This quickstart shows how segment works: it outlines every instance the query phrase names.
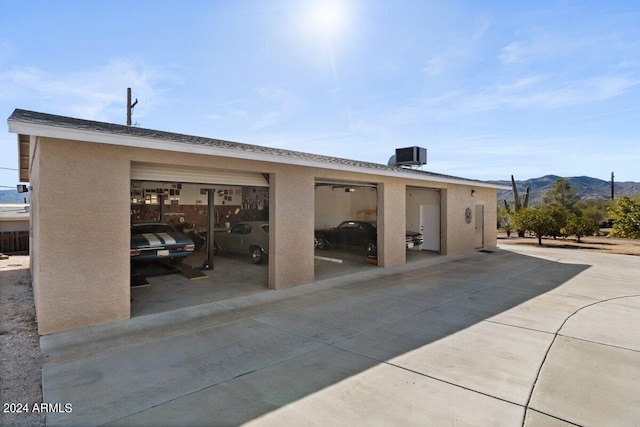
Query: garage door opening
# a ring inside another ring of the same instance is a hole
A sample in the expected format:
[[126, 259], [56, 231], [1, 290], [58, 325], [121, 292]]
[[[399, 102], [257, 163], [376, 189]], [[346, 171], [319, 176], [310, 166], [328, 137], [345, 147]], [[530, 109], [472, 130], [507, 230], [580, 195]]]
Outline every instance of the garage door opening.
[[441, 192], [437, 189], [433, 189], [412, 187], [408, 187], [406, 191], [406, 226], [408, 234], [411, 232], [419, 233], [422, 235], [423, 243], [419, 244], [408, 245], [407, 252], [407, 261], [409, 262], [413, 259], [427, 255], [441, 254]]
[[[241, 180], [241, 175], [222, 177], [210, 172], [206, 178], [190, 177], [204, 182], [197, 183], [174, 180], [132, 179], [131, 184], [132, 260], [131, 265], [131, 317], [145, 315], [213, 302], [261, 292], [268, 291], [269, 193], [267, 175], [249, 173]], [[140, 170], [132, 167], [132, 177], [157, 176]], [[137, 232], [138, 224], [163, 224], [163, 228], [154, 229], [144, 226]], [[208, 243], [212, 234], [214, 245], [213, 257], [209, 259]], [[171, 173], [169, 168], [168, 178], [190, 178]], [[238, 185], [231, 183], [238, 181], [256, 185]], [[228, 183], [213, 183], [216, 179]]]
[[314, 237], [315, 259], [315, 276], [316, 280], [339, 276], [377, 265], [377, 207], [378, 199], [377, 188], [376, 184], [341, 182], [335, 182], [320, 180], [316, 180], [314, 188], [315, 204], [315, 228]]

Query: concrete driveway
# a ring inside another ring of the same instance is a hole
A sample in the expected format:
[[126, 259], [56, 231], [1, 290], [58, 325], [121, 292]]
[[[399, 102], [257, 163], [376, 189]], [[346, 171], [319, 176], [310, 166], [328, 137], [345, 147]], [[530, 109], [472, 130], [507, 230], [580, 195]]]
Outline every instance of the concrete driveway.
[[636, 425], [640, 424], [640, 258], [620, 255], [598, 255], [584, 251], [510, 247], [501, 250], [457, 256], [429, 258], [394, 269], [375, 269], [286, 290], [273, 291], [41, 338], [42, 350], [51, 357], [43, 369], [44, 402], [72, 404], [72, 412], [48, 413], [47, 425], [271, 425], [275, 426], [432, 425], [515, 426]]

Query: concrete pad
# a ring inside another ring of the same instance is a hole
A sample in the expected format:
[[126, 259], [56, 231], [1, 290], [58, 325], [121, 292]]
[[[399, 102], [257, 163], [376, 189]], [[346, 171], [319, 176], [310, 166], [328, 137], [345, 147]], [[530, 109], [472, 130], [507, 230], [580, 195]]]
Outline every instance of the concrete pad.
[[429, 310], [402, 319], [385, 326], [362, 333], [352, 338], [335, 343], [334, 346], [381, 361], [388, 361], [398, 356], [427, 345], [460, 331], [476, 323], [475, 319], [468, 317], [449, 314]]
[[283, 328], [295, 333], [327, 343], [333, 343], [352, 336], [363, 331], [379, 327], [401, 318], [406, 317], [424, 310], [424, 305], [419, 301], [411, 301], [400, 298], [382, 298], [374, 293], [353, 294], [349, 299], [318, 299], [314, 305], [292, 308], [286, 311], [272, 312], [252, 317], [256, 320], [278, 328]]
[[306, 425], [329, 426], [362, 426], [369, 425], [392, 426], [442, 426], [446, 425], [491, 426], [520, 426], [523, 418], [523, 408], [515, 405], [439, 381], [396, 367], [382, 364], [346, 379], [247, 423], [246, 426], [297, 426]]
[[579, 425], [608, 426], [637, 426], [640, 419], [640, 405], [637, 400], [640, 395], [640, 352], [603, 345], [565, 337], [558, 337], [554, 343], [542, 369], [531, 400], [530, 408]]
[[285, 406], [340, 382], [372, 367], [377, 363], [368, 358], [328, 346], [323, 347], [233, 379], [131, 415], [109, 424], [115, 426], [137, 426], [186, 425], [194, 426], [207, 425], [238, 425]]
[[93, 326], [41, 337], [40, 342], [41, 351], [49, 355], [48, 364], [53, 364], [75, 360], [103, 352], [135, 346], [158, 339], [163, 339], [240, 320], [242, 316], [216, 304], [205, 304], [152, 316], [143, 316], [132, 319]]
[[151, 342], [70, 362], [43, 366], [43, 397], [45, 402], [72, 402], [74, 411], [66, 414], [48, 413], [47, 420], [48, 425], [98, 425], [174, 399], [282, 360], [308, 351], [319, 346], [314, 342], [251, 320], [242, 320], [220, 327], [209, 328], [195, 333], [155, 340]]
[[560, 332], [561, 335], [612, 346], [624, 348], [640, 352], [640, 296], [636, 296], [601, 302], [583, 309], [569, 319]]
[[540, 365], [553, 338], [552, 334], [487, 322], [482, 322], [437, 341], [392, 359], [390, 363], [433, 378], [459, 385], [463, 387], [521, 405], [525, 405], [528, 399]]
[[478, 321], [486, 319], [511, 309], [533, 298], [540, 293], [533, 291], [529, 291], [512, 288], [498, 287], [491, 287], [493, 288], [484, 289], [474, 293], [466, 295], [435, 307], [434, 310], [440, 311], [445, 313], [463, 316], [470, 316], [476, 318]]
[[536, 411], [535, 410], [527, 409], [526, 414], [525, 421], [523, 425], [525, 427], [568, 427], [575, 426], [575, 424], [569, 423], [564, 421]]
[[551, 293], [547, 293], [542, 295], [534, 297], [516, 306], [489, 318], [490, 321], [500, 323], [552, 333], [556, 333], [560, 328], [568, 317], [580, 309], [597, 301], [596, 299], [579, 298], [559, 295]]

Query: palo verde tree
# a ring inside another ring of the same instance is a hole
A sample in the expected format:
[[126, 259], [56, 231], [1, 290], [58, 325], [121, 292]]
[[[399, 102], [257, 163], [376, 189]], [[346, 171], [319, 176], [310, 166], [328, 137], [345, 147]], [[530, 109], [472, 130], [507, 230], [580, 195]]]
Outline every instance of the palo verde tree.
[[558, 205], [569, 211], [574, 211], [576, 203], [581, 199], [581, 195], [578, 194], [575, 186], [569, 184], [568, 178], [560, 178], [556, 180], [551, 189], [548, 190], [543, 197], [543, 203], [550, 205]]
[[609, 211], [615, 220], [611, 234], [611, 236], [615, 237], [632, 238], [636, 239], [640, 238], [640, 198], [637, 197], [633, 199], [626, 195], [624, 195], [618, 199], [616, 203]]

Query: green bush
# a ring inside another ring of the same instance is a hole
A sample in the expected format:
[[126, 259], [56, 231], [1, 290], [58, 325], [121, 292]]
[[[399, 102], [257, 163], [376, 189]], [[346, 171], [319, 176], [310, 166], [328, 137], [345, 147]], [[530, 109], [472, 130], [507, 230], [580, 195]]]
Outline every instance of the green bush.
[[565, 227], [562, 228], [563, 234], [570, 235], [575, 235], [577, 239], [577, 242], [581, 242], [581, 237], [587, 236], [591, 236], [597, 232], [599, 228], [593, 221], [584, 217], [578, 216], [574, 214], [569, 214]]
[[615, 220], [611, 234], [612, 237], [632, 238], [636, 239], [640, 238], [640, 201], [637, 197], [633, 199], [625, 195], [618, 199], [615, 205], [609, 209], [610, 214], [615, 218]]
[[527, 231], [535, 235], [538, 239], [538, 244], [542, 246], [542, 236], [549, 236], [555, 237], [561, 235], [563, 227], [565, 227], [568, 213], [566, 209], [556, 205], [547, 205], [540, 207], [523, 208], [513, 214], [514, 225], [518, 229]]

